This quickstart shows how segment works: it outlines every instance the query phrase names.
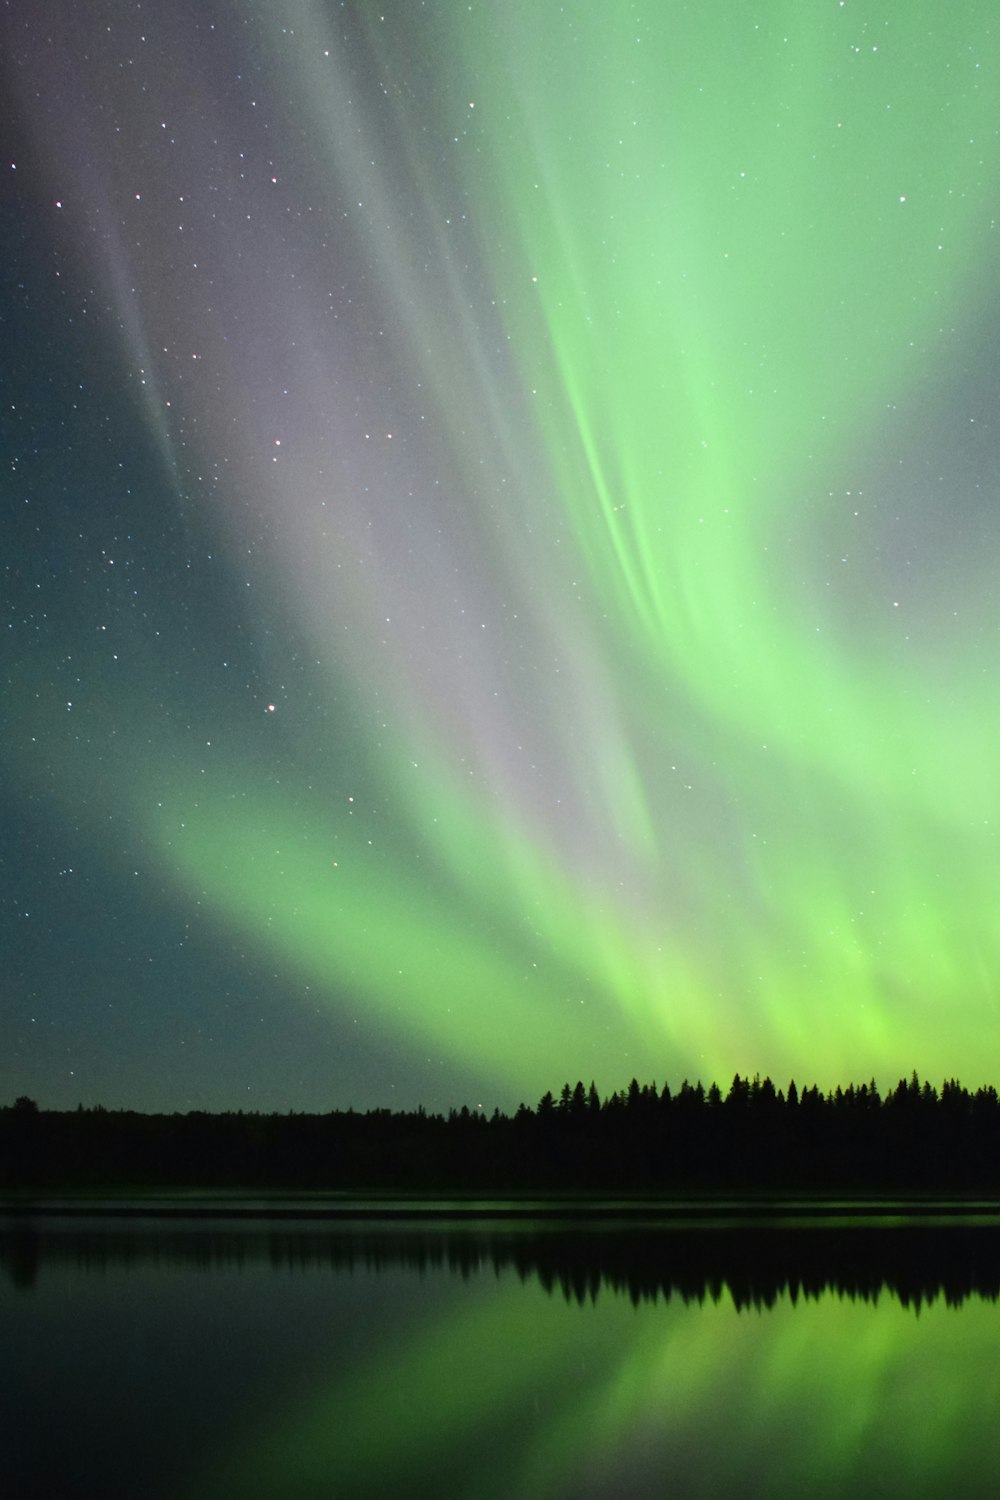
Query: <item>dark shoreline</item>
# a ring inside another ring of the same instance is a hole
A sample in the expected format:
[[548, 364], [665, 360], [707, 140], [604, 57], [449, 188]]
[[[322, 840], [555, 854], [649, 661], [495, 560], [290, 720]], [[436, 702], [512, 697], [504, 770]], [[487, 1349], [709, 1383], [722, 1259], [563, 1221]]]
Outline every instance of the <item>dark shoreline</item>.
[[766, 1309], [785, 1297], [813, 1299], [830, 1294], [873, 1303], [885, 1295], [916, 1309], [941, 1300], [955, 1306], [971, 1298], [1000, 1301], [1000, 1207], [968, 1202], [771, 1203], [586, 1204], [406, 1202], [331, 1206], [203, 1203], [0, 1201], [0, 1270], [19, 1291], [28, 1292], [59, 1265], [81, 1275], [172, 1265], [207, 1271], [256, 1267], [287, 1272], [451, 1272], [466, 1277], [511, 1272], [523, 1280], [536, 1280], [546, 1292], [582, 1304], [605, 1294], [626, 1295], [634, 1301], [716, 1302], [727, 1296], [738, 1309]]
[[152, 1115], [99, 1108], [48, 1112], [26, 1097], [0, 1110], [0, 1193], [60, 1194], [182, 1191], [370, 1195], [551, 1199], [560, 1194], [673, 1199], [713, 1195], [884, 1198], [983, 1198], [1000, 1202], [1000, 1097], [992, 1087], [970, 1092], [952, 1080], [937, 1090], [913, 1076], [883, 1098], [873, 1083], [821, 1094], [817, 1088], [776, 1090], [769, 1080], [735, 1078], [728, 1092], [684, 1083], [677, 1093], [637, 1084], [602, 1101], [594, 1088], [564, 1086], [557, 1102], [549, 1092], [533, 1111], [522, 1104], [514, 1116], [460, 1109], [445, 1116], [416, 1112], [334, 1110], [326, 1114], [182, 1113]]
[[1000, 1231], [1000, 1198], [983, 1195], [829, 1197], [789, 1194], [760, 1196], [705, 1193], [701, 1196], [539, 1195], [424, 1193], [416, 1195], [381, 1190], [367, 1194], [285, 1194], [256, 1189], [218, 1193], [195, 1187], [170, 1191], [93, 1191], [84, 1194], [22, 1191], [0, 1195], [0, 1219], [112, 1219], [352, 1222], [496, 1222], [608, 1224], [654, 1224], [665, 1227], [702, 1224], [746, 1226], [750, 1224], [795, 1225], [841, 1222], [904, 1226], [915, 1222], [994, 1226]]

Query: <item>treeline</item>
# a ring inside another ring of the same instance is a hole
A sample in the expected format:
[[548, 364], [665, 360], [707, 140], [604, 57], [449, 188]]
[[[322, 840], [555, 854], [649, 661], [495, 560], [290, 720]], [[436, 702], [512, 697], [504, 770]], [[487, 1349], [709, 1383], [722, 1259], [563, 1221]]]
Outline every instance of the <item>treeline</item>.
[[135, 1189], [182, 1186], [318, 1189], [639, 1190], [757, 1189], [988, 1190], [1000, 1189], [1000, 1099], [992, 1086], [971, 1092], [952, 1079], [936, 1089], [913, 1074], [883, 1096], [873, 1082], [822, 1092], [816, 1087], [777, 1089], [770, 1079], [735, 1077], [727, 1091], [685, 1081], [676, 1092], [633, 1080], [627, 1089], [602, 1099], [593, 1083], [569, 1085], [510, 1115], [461, 1108], [447, 1113], [337, 1110], [326, 1114], [190, 1113], [159, 1116], [97, 1108], [63, 1112], [41, 1110], [27, 1097], [0, 1111], [0, 1188], [114, 1187]]

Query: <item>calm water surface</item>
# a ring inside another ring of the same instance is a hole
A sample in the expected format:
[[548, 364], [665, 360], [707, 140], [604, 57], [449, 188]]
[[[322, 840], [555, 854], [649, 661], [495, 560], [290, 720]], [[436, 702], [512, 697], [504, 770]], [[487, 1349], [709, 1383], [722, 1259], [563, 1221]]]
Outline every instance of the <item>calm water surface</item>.
[[167, 1220], [0, 1216], [0, 1322], [3, 1350], [0, 1440], [4, 1496], [203, 1497], [491, 1497], [840, 1496], [996, 1496], [1000, 1489], [1000, 1226], [984, 1213], [972, 1226], [931, 1218], [754, 1222], [605, 1222], [333, 1221], [171, 1217]]

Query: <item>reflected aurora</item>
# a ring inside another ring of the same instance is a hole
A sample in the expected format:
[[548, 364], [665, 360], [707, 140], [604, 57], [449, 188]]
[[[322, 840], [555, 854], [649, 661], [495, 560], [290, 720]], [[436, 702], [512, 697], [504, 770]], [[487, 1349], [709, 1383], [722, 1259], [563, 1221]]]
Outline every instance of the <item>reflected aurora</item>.
[[410, 1329], [370, 1361], [279, 1416], [257, 1438], [211, 1464], [191, 1494], [218, 1493], [221, 1485], [246, 1494], [308, 1494], [331, 1484], [359, 1496], [396, 1492], [420, 1494], [446, 1477], [450, 1494], [498, 1497], [515, 1491], [531, 1500], [620, 1494], [624, 1477], [634, 1494], [659, 1494], [672, 1483], [682, 1494], [752, 1488], [764, 1496], [806, 1491], [840, 1496], [857, 1487], [873, 1492], [942, 1494], [956, 1485], [983, 1494], [1000, 1460], [992, 1434], [997, 1381], [969, 1382], [969, 1371], [989, 1367], [998, 1309], [980, 1300], [957, 1310], [938, 1299], [915, 1312], [887, 1294], [876, 1306], [827, 1291], [817, 1298], [780, 1296], [772, 1307], [737, 1311], [724, 1288], [717, 1300], [634, 1304], [624, 1295], [602, 1291], [594, 1304], [572, 1306], [508, 1275], [487, 1286], [467, 1282], [435, 1325]]

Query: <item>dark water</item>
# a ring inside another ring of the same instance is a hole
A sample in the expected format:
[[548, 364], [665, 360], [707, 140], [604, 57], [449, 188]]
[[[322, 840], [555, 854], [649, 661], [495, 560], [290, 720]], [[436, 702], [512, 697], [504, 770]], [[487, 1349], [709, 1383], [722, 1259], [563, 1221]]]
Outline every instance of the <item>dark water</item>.
[[253, 1497], [462, 1497], [871, 1496], [997, 1496], [1000, 1490], [1000, 1225], [990, 1213], [971, 1219], [925, 1214], [851, 1215], [695, 1213], [660, 1221], [645, 1214], [514, 1220], [253, 1218], [0, 1216], [0, 1491], [4, 1496]]

